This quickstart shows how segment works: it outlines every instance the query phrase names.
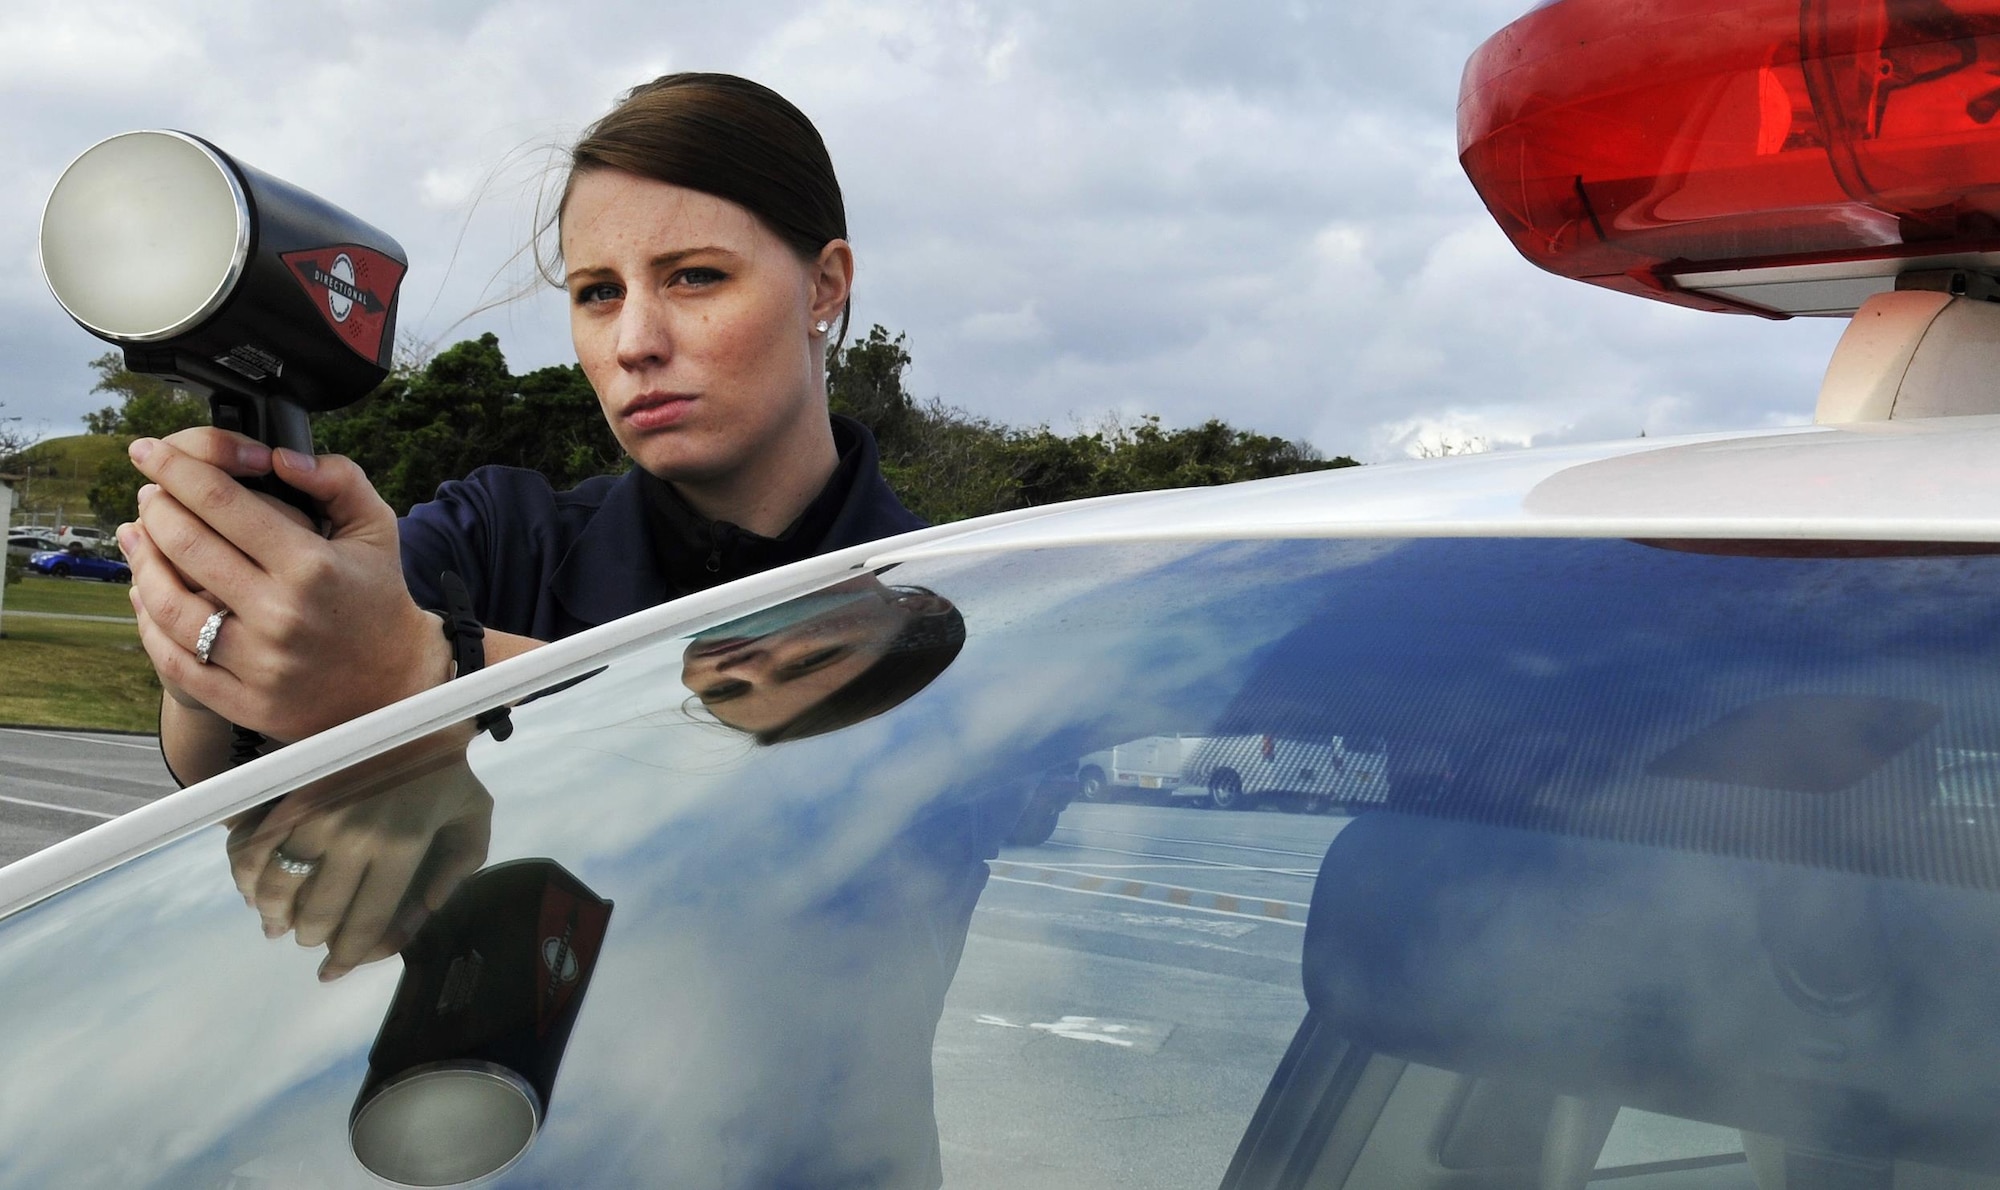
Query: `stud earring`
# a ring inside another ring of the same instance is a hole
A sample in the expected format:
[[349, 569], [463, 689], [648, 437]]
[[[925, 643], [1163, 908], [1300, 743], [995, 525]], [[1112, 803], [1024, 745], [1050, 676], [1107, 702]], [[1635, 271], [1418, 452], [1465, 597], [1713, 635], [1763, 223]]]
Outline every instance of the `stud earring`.
[[815, 332], [821, 334], [827, 333], [831, 324], [826, 320], [817, 320], [814, 325]]

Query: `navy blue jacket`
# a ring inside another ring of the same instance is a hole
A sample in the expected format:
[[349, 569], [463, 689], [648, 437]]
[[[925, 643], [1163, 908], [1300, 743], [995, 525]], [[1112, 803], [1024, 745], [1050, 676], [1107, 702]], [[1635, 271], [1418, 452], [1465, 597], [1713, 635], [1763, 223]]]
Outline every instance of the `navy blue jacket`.
[[[635, 468], [621, 476], [596, 477], [558, 493], [539, 472], [489, 465], [460, 480], [441, 485], [434, 500], [415, 506], [400, 524], [405, 581], [419, 606], [433, 610], [445, 606], [438, 577], [446, 569], [457, 571], [469, 587], [476, 616], [489, 628], [546, 641], [556, 640], [662, 603], [691, 585], [665, 572], [653, 539], [642, 472]], [[860, 423], [836, 416], [837, 428], [855, 439], [859, 455], [851, 484], [834, 520], [811, 554], [825, 553], [923, 527], [926, 523], [903, 507], [880, 474], [875, 440]]]

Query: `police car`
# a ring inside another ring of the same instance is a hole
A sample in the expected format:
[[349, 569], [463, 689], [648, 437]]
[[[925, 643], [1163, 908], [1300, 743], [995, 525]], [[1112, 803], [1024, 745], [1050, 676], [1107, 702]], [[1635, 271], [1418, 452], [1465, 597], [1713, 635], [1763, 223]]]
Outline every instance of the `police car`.
[[[0, 870], [0, 1184], [30, 1186], [1354, 1187], [1664, 1188], [1978, 1187], [2000, 1180], [2000, 818], [2000, 394], [1995, 388], [2000, 210], [2000, 3], [1556, 0], [1503, 29], [1468, 66], [1460, 138], [1472, 180], [1528, 258], [1567, 277], [1720, 312], [1849, 316], [1808, 426], [1434, 460], [1022, 511], [870, 544], [699, 594], [487, 669], [246, 765]], [[1368, 741], [1388, 789], [1345, 817], [1075, 801], [1039, 847], [1007, 842], [1046, 774], [1126, 740], [1263, 736]], [[691, 677], [726, 642], [836, 629], [876, 683], [791, 734], [746, 731], [741, 708], [705, 705]], [[926, 617], [864, 627], [853, 603], [916, 590]]]

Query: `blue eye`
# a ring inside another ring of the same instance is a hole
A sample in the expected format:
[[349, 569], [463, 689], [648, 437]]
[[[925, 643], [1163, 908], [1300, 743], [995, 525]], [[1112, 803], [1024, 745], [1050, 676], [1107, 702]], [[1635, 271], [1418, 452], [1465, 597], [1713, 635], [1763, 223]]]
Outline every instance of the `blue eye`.
[[608, 283], [599, 283], [586, 286], [576, 291], [574, 301], [579, 305], [586, 305], [615, 300], [622, 294], [618, 286]]
[[699, 287], [714, 284], [727, 279], [727, 275], [717, 269], [698, 267], [683, 270], [676, 274], [675, 279], [678, 283]]

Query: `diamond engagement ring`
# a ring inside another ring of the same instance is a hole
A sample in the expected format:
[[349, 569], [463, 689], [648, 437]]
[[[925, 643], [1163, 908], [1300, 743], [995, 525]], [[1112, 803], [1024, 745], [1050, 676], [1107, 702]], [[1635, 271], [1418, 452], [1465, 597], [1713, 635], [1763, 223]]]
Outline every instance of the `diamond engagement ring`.
[[210, 656], [223, 621], [231, 613], [229, 608], [220, 608], [207, 618], [200, 629], [194, 649], [194, 653], [198, 662], [205, 665], [210, 663]]
[[319, 859], [300, 859], [287, 855], [281, 848], [272, 852], [272, 860], [280, 871], [290, 876], [303, 878], [311, 875], [319, 867]]

